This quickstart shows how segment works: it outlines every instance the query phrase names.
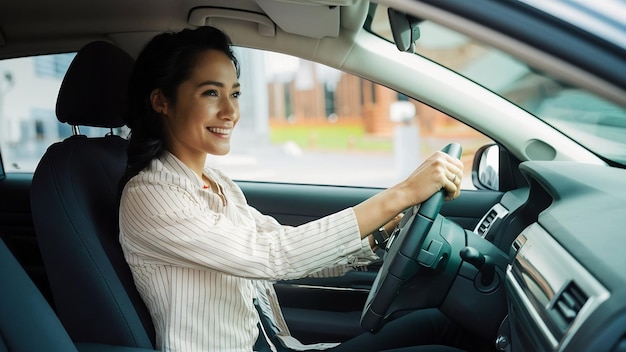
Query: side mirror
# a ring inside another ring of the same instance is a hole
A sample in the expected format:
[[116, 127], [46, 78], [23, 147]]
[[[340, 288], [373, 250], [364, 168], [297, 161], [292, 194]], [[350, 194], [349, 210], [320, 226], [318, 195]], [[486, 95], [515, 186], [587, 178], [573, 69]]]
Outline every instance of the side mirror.
[[472, 168], [472, 182], [477, 189], [484, 189], [497, 191], [499, 188], [499, 146], [495, 144], [491, 144], [480, 147], [475, 155]]

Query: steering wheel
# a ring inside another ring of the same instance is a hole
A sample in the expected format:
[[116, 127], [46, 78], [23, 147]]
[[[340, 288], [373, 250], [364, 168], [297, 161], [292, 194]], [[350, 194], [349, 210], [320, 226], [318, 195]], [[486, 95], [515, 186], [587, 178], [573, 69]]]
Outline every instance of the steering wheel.
[[[436, 266], [439, 259], [429, 251], [422, 249], [424, 241], [432, 226], [433, 222], [437, 216], [443, 203], [446, 191], [442, 189], [421, 204], [409, 208], [387, 242], [387, 251], [384, 260], [367, 298], [361, 317], [360, 324], [366, 330], [373, 333], [378, 331], [382, 326], [388, 310], [392, 302], [406, 281], [412, 277], [423, 267], [431, 267]], [[462, 149], [459, 143], [451, 143], [441, 150], [454, 158], [460, 158]]]

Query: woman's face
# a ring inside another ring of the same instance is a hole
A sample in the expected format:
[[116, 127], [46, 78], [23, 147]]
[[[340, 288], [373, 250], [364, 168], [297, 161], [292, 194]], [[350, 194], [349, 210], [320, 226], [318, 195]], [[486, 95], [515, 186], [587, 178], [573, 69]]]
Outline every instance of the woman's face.
[[204, 160], [206, 154], [225, 155], [230, 151], [230, 140], [233, 130], [239, 119], [239, 109], [238, 100], [240, 93], [240, 87], [235, 68], [229, 57], [219, 50], [208, 50], [198, 55], [196, 66], [191, 71], [190, 78], [182, 83], [177, 89], [176, 104], [159, 97], [153, 98], [153, 107], [159, 112], [160, 107], [164, 107], [161, 112], [163, 116], [166, 135], [166, 144], [169, 150], [181, 160]]

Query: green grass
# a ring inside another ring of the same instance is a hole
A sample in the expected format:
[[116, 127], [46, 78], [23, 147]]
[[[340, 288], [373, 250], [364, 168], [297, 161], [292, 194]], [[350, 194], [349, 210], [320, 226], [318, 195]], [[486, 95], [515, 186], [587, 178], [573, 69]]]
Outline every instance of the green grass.
[[272, 143], [277, 144], [281, 144], [290, 141], [297, 143], [302, 149], [325, 150], [340, 151], [344, 150], [349, 151], [377, 151], [386, 152], [392, 150], [392, 142], [390, 138], [374, 138], [367, 136], [361, 126], [345, 126], [333, 125], [331, 126], [314, 127], [296, 126], [288, 126], [272, 127], [270, 137]]

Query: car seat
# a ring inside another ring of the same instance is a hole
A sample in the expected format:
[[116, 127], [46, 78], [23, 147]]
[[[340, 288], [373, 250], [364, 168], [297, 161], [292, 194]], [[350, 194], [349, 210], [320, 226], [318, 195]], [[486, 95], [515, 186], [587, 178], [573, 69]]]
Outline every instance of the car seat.
[[51, 351], [64, 351], [71, 352], [77, 350], [72, 341], [48, 303], [20, 265], [3, 241], [0, 240], [0, 288], [0, 343], [0, 351], [17, 351], [28, 352]]
[[64, 327], [49, 304], [4, 242], [0, 240], [0, 298], [0, 351], [31, 352], [51, 351], [68, 352], [150, 352], [155, 350], [149, 349], [89, 343], [78, 343], [74, 344]]
[[[40, 161], [33, 176], [31, 191], [32, 213], [37, 239], [50, 284], [55, 310], [73, 341], [108, 344], [144, 348], [154, 348], [154, 329], [148, 312], [135, 287], [130, 270], [124, 258], [118, 239], [118, 184], [125, 171], [128, 140], [113, 134], [113, 129], [124, 126], [127, 85], [134, 61], [126, 52], [110, 43], [99, 41], [86, 45], [75, 56], [63, 80], [57, 100], [56, 113], [59, 121], [73, 126], [74, 135], [49, 147]], [[108, 127], [112, 131], [105, 136], [93, 138], [80, 134], [80, 126]]]

